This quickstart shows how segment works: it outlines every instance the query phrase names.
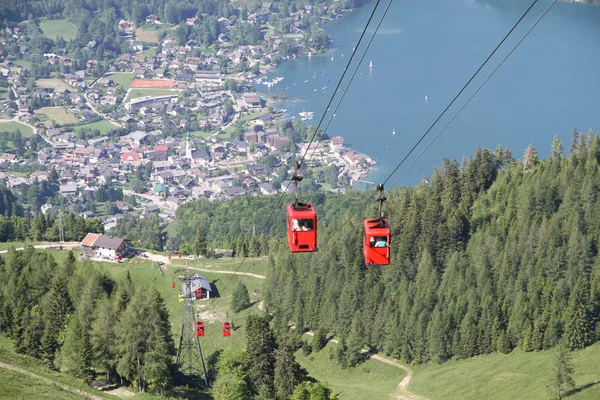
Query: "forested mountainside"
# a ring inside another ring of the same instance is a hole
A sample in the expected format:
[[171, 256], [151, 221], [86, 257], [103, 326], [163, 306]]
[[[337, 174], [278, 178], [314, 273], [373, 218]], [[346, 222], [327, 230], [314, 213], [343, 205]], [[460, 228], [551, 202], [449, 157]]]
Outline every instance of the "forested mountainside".
[[290, 322], [299, 327], [330, 333], [344, 339], [348, 352], [347, 363], [357, 362], [357, 350], [365, 346], [408, 361], [442, 361], [452, 357], [466, 357], [493, 352], [508, 352], [517, 347], [530, 351], [551, 348], [563, 337], [571, 349], [582, 348], [598, 340], [600, 335], [600, 260], [598, 253], [599, 225], [600, 141], [597, 135], [575, 132], [569, 155], [564, 157], [561, 143], [555, 138], [550, 159], [538, 160], [536, 149], [528, 147], [523, 162], [512, 160], [506, 151], [478, 150], [473, 159], [461, 168], [457, 162], [446, 160], [427, 184], [388, 193], [388, 214], [392, 230], [392, 264], [365, 269], [361, 252], [361, 223], [354, 217], [352, 229], [341, 217], [335, 223], [320, 225], [320, 252], [312, 255], [289, 254], [285, 248], [272, 254], [272, 272], [268, 281], [266, 305], [277, 317], [282, 326]]
[[[139, 391], [156, 390], [166, 387], [170, 383], [172, 374], [172, 357], [175, 351], [168, 314], [163, 298], [155, 288], [135, 288], [129, 276], [121, 282], [117, 282], [103, 271], [88, 262], [77, 262], [71, 252], [66, 261], [60, 266], [49, 253], [38, 252], [30, 245], [23, 251], [16, 252], [12, 247], [0, 260], [0, 333], [5, 334], [15, 341], [15, 348], [18, 352], [37, 358], [45, 365], [89, 381], [95, 376], [95, 371], [105, 371], [108, 379], [120, 378], [127, 382], [135, 382]], [[152, 327], [152, 334], [148, 335], [148, 326]]]
[[[288, 323], [344, 338], [352, 351], [367, 346], [407, 361], [442, 361], [451, 357], [467, 357], [490, 352], [508, 352], [518, 347], [528, 350], [548, 349], [564, 337], [571, 348], [582, 348], [598, 340], [600, 335], [600, 260], [597, 255], [600, 226], [599, 178], [600, 142], [598, 134], [574, 132], [569, 154], [565, 156], [560, 140], [554, 139], [549, 159], [539, 160], [536, 149], [530, 146], [522, 160], [514, 160], [507, 150], [478, 149], [472, 158], [463, 162], [445, 160], [429, 181], [412, 188], [393, 189], [387, 192], [387, 214], [392, 228], [392, 265], [365, 268], [362, 253], [362, 219], [377, 216], [374, 191], [319, 195], [300, 193], [301, 200], [315, 202], [319, 221], [319, 252], [312, 254], [290, 254], [285, 243], [285, 217], [278, 196], [241, 199], [227, 203], [195, 202], [179, 208], [174, 228], [183, 246], [193, 249], [197, 230], [203, 231], [202, 238], [212, 247], [231, 246], [241, 254], [270, 254], [272, 269], [268, 282], [266, 304], [283, 329]], [[290, 195], [282, 203], [293, 201]], [[365, 201], [372, 205], [365, 211]]]

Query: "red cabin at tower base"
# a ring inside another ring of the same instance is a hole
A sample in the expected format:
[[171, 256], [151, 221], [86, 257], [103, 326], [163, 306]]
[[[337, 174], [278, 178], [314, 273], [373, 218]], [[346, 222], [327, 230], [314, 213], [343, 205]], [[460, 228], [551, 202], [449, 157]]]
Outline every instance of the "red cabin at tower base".
[[288, 244], [291, 252], [314, 252], [318, 250], [317, 245], [317, 220], [316, 213], [312, 205], [308, 204], [296, 203], [287, 206], [287, 220]]
[[199, 337], [204, 336], [204, 323], [200, 321], [197, 321], [196, 324], [196, 336]]
[[231, 326], [229, 322], [223, 322], [222, 325], [222, 335], [225, 337], [229, 337], [231, 334]]
[[379, 218], [377, 219], [368, 219], [364, 220], [364, 230], [363, 251], [366, 264], [368, 268], [371, 265], [390, 265], [390, 237], [391, 239], [390, 229], [386, 218]]

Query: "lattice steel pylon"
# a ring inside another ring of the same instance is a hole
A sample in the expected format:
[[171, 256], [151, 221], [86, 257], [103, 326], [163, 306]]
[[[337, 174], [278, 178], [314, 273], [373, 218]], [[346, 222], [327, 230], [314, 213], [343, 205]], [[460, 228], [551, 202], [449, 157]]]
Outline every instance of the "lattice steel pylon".
[[183, 291], [184, 296], [182, 322], [180, 334], [180, 338], [177, 356], [177, 370], [191, 378], [198, 378], [206, 389], [208, 387], [207, 374], [199, 339], [196, 335], [196, 320], [194, 306], [194, 297], [191, 292], [191, 277], [187, 274], [179, 277], [183, 286], [188, 286]]

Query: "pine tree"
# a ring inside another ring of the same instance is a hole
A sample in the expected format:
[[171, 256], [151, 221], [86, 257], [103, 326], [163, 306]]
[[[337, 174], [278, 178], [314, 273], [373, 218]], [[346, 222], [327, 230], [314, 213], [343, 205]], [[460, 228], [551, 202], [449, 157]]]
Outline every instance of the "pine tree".
[[236, 313], [240, 312], [246, 308], [250, 305], [250, 299], [248, 290], [246, 286], [240, 281], [237, 287], [232, 296], [231, 304], [232, 310]]
[[263, 396], [272, 398], [274, 393], [274, 363], [275, 359], [274, 354], [276, 347], [275, 339], [266, 316], [251, 315], [247, 317], [246, 329], [248, 364], [248, 373], [250, 381], [255, 392]]
[[293, 344], [288, 340], [284, 340], [279, 346], [275, 354], [274, 385], [276, 398], [283, 400], [287, 399], [292, 396], [295, 387], [305, 379], [307, 375], [307, 373], [297, 362], [294, 355], [295, 350]]
[[581, 277], [578, 281], [569, 298], [569, 305], [564, 316], [565, 320], [565, 337], [567, 345], [570, 349], [581, 349], [587, 346], [593, 342], [593, 333], [591, 323], [592, 320], [590, 315], [588, 303], [589, 299], [589, 286], [585, 277]]
[[565, 392], [567, 388], [573, 388], [575, 383], [572, 377], [574, 371], [571, 362], [571, 356], [568, 347], [565, 343], [560, 343], [557, 347], [554, 361], [552, 378], [549, 383], [549, 387], [558, 400], [564, 398], [566, 394]]
[[116, 316], [109, 299], [103, 299], [98, 304], [96, 313], [96, 317], [92, 325], [90, 335], [90, 339], [92, 347], [92, 355], [93, 363], [96, 368], [103, 368], [106, 372], [106, 379], [110, 381], [116, 376], [116, 338], [114, 322], [116, 320]]
[[139, 392], [144, 392], [148, 389], [160, 389], [166, 387], [171, 380], [171, 369], [172, 357], [175, 352], [168, 315], [163, 299], [155, 289], [151, 288], [144, 291], [136, 291], [124, 312], [120, 315], [119, 322], [116, 328], [118, 361], [117, 372], [128, 381], [136, 383]]
[[325, 346], [327, 342], [327, 338], [323, 329], [317, 329], [314, 333], [313, 339], [312, 342], [312, 350], [316, 352], [318, 352], [325, 347]]
[[338, 397], [324, 384], [320, 382], [310, 382], [306, 381], [298, 385], [294, 391], [293, 395], [290, 400], [337, 400]]
[[60, 359], [59, 363], [60, 369], [69, 373], [78, 378], [90, 379], [92, 376], [91, 366], [92, 362], [91, 351], [91, 346], [87, 327], [83, 326], [77, 314], [73, 314], [67, 324], [64, 342], [61, 351]]
[[204, 231], [201, 227], [198, 227], [196, 233], [193, 246], [194, 246], [194, 251], [197, 257], [198, 256], [202, 255], [206, 256], [207, 254], [208, 249], [207, 244], [206, 235]]

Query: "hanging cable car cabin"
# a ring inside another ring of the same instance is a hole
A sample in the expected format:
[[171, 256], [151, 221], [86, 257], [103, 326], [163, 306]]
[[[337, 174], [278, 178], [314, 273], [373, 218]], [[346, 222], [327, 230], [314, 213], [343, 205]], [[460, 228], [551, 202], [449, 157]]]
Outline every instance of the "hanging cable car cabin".
[[313, 252], [318, 250], [317, 245], [317, 220], [316, 213], [312, 205], [308, 204], [296, 203], [298, 204], [288, 205], [287, 210], [287, 218], [288, 242], [290, 250], [294, 253], [299, 252]]
[[377, 201], [380, 203], [379, 209], [380, 217], [376, 219], [365, 219], [363, 223], [364, 227], [363, 250], [365, 261], [367, 268], [371, 265], [390, 265], [390, 245], [391, 233], [387, 218], [384, 218], [384, 206], [386, 199], [384, 193], [383, 185], [381, 184], [376, 188], [380, 191], [380, 195]]
[[300, 252], [314, 252], [318, 250], [317, 245], [317, 218], [316, 213], [311, 204], [306, 204], [298, 202], [298, 183], [303, 178], [297, 174], [301, 164], [296, 163], [294, 175], [292, 178], [295, 186], [295, 203], [287, 206], [287, 224], [288, 244], [291, 252], [295, 253]]
[[197, 321], [196, 324], [196, 336], [199, 337], [204, 336], [204, 323], [200, 321]]
[[364, 230], [365, 232], [363, 244], [363, 251], [367, 267], [371, 265], [386, 265], [390, 264], [390, 229], [386, 218], [379, 218], [377, 219], [368, 219], [364, 220]]

